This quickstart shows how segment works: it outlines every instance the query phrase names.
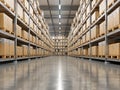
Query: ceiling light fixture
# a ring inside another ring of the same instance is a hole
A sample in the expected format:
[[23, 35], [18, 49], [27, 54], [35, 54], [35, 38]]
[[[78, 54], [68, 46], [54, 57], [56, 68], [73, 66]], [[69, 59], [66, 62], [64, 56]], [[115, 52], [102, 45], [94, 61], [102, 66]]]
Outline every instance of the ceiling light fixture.
[[61, 25], [61, 22], [59, 22], [59, 25]]
[[59, 3], [59, 10], [61, 10], [61, 5]]
[[61, 18], [61, 15], [59, 15], [59, 18]]
[[61, 27], [59, 27], [59, 30], [61, 30]]

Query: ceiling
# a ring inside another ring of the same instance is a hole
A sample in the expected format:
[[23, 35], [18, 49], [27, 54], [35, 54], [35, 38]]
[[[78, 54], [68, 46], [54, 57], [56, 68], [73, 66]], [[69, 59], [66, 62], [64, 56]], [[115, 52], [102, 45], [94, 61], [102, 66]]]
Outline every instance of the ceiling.
[[56, 36], [60, 35], [64, 36], [68, 36], [69, 32], [70, 32], [70, 28], [72, 21], [75, 16], [75, 14], [78, 9], [80, 0], [39, 0], [40, 4], [41, 11], [42, 9], [44, 12], [44, 16], [49, 26], [49, 31], [51, 35], [52, 36]]

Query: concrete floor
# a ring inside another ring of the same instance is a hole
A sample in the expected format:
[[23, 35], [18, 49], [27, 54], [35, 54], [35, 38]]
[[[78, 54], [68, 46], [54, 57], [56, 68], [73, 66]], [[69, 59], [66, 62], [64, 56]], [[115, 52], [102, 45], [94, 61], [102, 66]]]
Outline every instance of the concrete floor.
[[105, 65], [104, 63], [92, 61], [76, 59], [77, 58], [65, 57], [46, 57], [48, 58], [43, 58], [39, 60], [29, 61], [20, 62], [16, 64], [12, 64], [0, 65], [0, 90], [120, 90], [120, 66], [116, 65], [108, 64]]

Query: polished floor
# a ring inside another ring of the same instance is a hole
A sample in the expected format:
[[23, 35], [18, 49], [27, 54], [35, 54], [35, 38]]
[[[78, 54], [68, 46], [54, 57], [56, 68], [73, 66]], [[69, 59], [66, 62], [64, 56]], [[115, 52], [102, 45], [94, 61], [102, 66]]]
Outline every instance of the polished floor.
[[60, 57], [53, 56], [55, 57], [50, 57], [44, 58], [37, 60], [27, 61], [10, 64], [0, 65], [0, 90], [120, 90], [120, 67], [119, 65], [105, 64], [101, 62], [97, 62], [93, 61], [83, 60], [70, 57], [64, 57], [66, 56]]

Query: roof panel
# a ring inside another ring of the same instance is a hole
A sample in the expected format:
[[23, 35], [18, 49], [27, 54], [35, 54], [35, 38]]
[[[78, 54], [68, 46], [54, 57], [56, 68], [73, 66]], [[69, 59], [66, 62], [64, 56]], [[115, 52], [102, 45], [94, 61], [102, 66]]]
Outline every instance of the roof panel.
[[71, 5], [71, 1], [73, 0], [61, 0], [61, 5]]

